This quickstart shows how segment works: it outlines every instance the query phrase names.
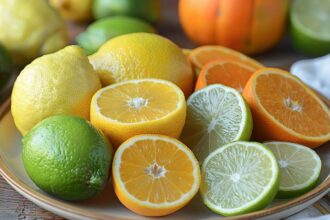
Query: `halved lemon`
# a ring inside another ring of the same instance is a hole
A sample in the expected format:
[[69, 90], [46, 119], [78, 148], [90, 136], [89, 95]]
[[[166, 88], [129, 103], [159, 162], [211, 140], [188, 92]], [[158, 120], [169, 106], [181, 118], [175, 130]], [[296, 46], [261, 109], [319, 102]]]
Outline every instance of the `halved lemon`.
[[186, 113], [186, 107], [185, 96], [179, 87], [169, 81], [156, 79], [142, 79], [136, 80], [126, 81], [108, 86], [98, 91], [93, 97], [91, 105], [91, 123], [95, 126], [103, 131], [108, 137], [113, 145], [116, 147], [126, 140], [133, 136], [140, 134], [161, 134], [170, 136], [176, 138], [180, 136], [185, 121]]
[[116, 152], [114, 157], [112, 170], [113, 172], [113, 182], [114, 190], [121, 203], [134, 212], [146, 216], [163, 216], [175, 212], [187, 204], [195, 195], [198, 191], [200, 184], [200, 170], [198, 162], [191, 150], [179, 141], [173, 138], [161, 135], [138, 135], [128, 140], [121, 145]]

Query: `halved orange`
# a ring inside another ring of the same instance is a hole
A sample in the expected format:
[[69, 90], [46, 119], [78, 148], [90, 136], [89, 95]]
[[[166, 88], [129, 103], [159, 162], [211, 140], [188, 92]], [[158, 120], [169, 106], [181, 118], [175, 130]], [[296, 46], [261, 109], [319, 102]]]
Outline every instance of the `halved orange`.
[[200, 170], [198, 162], [191, 150], [178, 140], [170, 137], [159, 135], [137, 135], [126, 141], [119, 147], [114, 156], [112, 171], [113, 171], [113, 182], [114, 190], [121, 203], [134, 212], [146, 216], [163, 216], [175, 212], [187, 204], [195, 195], [198, 191], [200, 184]]
[[202, 66], [211, 61], [223, 59], [228, 60], [238, 61], [243, 63], [249, 66], [255, 70], [265, 67], [262, 64], [255, 60], [239, 52], [225, 47], [219, 46], [201, 46], [196, 48], [190, 53], [189, 58], [194, 68], [199, 70], [203, 67]]
[[247, 82], [252, 75], [256, 69], [243, 63], [237, 61], [227, 60], [228, 61], [220, 60], [216, 60], [210, 62], [202, 67], [195, 86], [195, 91], [203, 88], [211, 84], [222, 84], [233, 88], [241, 92], [242, 92]]
[[184, 126], [186, 114], [186, 104], [184, 95], [181, 89], [173, 83], [165, 80], [155, 79], [139, 79], [120, 82], [103, 88], [94, 94], [91, 103], [91, 108], [90, 119], [92, 124], [104, 132], [109, 139], [112, 145], [116, 148], [126, 140], [133, 136], [140, 134], [161, 134], [177, 138], [179, 137]]
[[271, 140], [295, 142], [310, 147], [316, 147], [330, 140], [330, 113], [329, 109], [315, 93], [311, 89], [295, 76], [283, 70], [272, 68], [263, 68], [254, 73], [246, 84], [243, 94], [251, 109], [254, 123], [253, 136], [260, 140]]

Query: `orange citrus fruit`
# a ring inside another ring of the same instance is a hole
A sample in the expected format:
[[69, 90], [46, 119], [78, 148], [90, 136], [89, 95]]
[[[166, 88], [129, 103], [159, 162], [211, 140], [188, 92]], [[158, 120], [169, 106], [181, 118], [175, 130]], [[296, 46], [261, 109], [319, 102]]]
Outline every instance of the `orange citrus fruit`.
[[240, 62], [229, 60], [226, 61], [222, 60], [216, 60], [210, 62], [202, 67], [196, 83], [195, 91], [203, 88], [211, 84], [222, 84], [233, 88], [241, 92], [242, 92], [247, 82], [252, 75], [256, 70], [252, 67]]
[[200, 70], [202, 66], [211, 61], [213, 61], [219, 59], [224, 59], [228, 60], [239, 61], [249, 66], [255, 70], [264, 67], [262, 64], [255, 60], [239, 52], [225, 47], [219, 46], [201, 46], [196, 48], [190, 53], [189, 58], [191, 62], [193, 65], [193, 67]]
[[124, 142], [118, 149], [114, 157], [112, 168], [114, 189], [117, 196], [121, 203], [134, 212], [146, 216], [160, 216], [167, 215], [176, 211], [184, 206], [194, 197], [198, 190], [200, 185], [200, 171], [198, 162], [191, 150], [181, 142], [173, 138], [160, 135], [138, 135]]
[[248, 103], [252, 111], [254, 124], [253, 136], [260, 140], [271, 140], [295, 142], [310, 147], [316, 147], [330, 140], [330, 113], [329, 109], [312, 90], [296, 77], [283, 70], [272, 68], [263, 68], [254, 73], [248, 81], [244, 90], [243, 95]]
[[123, 142], [133, 136], [147, 133], [168, 135], [175, 138], [179, 138], [184, 125], [186, 114], [186, 104], [184, 95], [181, 89], [174, 84], [168, 81], [156, 79], [142, 79], [140, 80], [134, 80], [126, 81], [108, 86], [98, 91], [93, 97], [91, 105], [91, 120], [92, 124], [104, 132], [108, 137], [113, 145], [117, 147]]
[[128, 140], [121, 145], [116, 152], [114, 157], [112, 169], [113, 173], [113, 182], [114, 190], [121, 203], [134, 212], [146, 216], [163, 216], [175, 212], [187, 204], [194, 196], [198, 191], [200, 184], [200, 170], [198, 162], [191, 150], [178, 140], [166, 136], [158, 135], [138, 135]]

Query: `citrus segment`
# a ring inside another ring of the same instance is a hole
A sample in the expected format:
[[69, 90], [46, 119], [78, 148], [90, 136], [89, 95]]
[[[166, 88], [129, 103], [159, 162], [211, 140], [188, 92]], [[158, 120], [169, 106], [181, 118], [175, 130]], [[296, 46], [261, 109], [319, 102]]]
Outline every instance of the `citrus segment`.
[[278, 162], [281, 171], [280, 174], [280, 187], [278, 192], [277, 197], [284, 198], [288, 198], [298, 196], [303, 194], [307, 192], [313, 188], [317, 183], [320, 175], [321, 167], [321, 161], [319, 156], [311, 149], [301, 145], [293, 143], [273, 141], [264, 143], [274, 154]]
[[330, 140], [330, 113], [329, 109], [319, 98], [313, 91], [304, 84], [299, 79], [285, 71], [273, 68], [264, 68], [256, 72], [249, 80], [244, 90], [243, 94], [250, 106], [253, 114], [254, 123], [255, 127], [254, 132], [255, 137], [261, 140], [277, 140], [295, 142], [311, 147], [316, 147], [325, 142]]
[[201, 89], [211, 84], [222, 84], [233, 88], [241, 92], [242, 92], [244, 88], [246, 83], [254, 72], [255, 69], [243, 63], [238, 62], [234, 61], [227, 61], [219, 60], [221, 61], [216, 60], [209, 63], [203, 66], [199, 75], [196, 83], [195, 90]]
[[139, 214], [147, 216], [162, 216], [172, 213], [186, 205], [194, 196], [198, 191], [200, 183], [200, 172], [198, 163], [192, 152], [183, 144], [176, 139], [160, 135], [138, 135], [128, 140], [121, 145], [116, 152], [113, 163], [113, 180], [115, 192], [121, 202], [129, 209]]
[[219, 46], [202, 46], [197, 48], [196, 48], [191, 52], [189, 57], [192, 64], [193, 64], [194, 68], [201, 69], [203, 65], [211, 61], [218, 60], [229, 60], [238, 61], [243, 63], [249, 66], [255, 70], [264, 67], [262, 64], [251, 58], [241, 53], [231, 49], [225, 47]]
[[252, 142], [245, 142], [241, 141], [228, 144], [216, 150], [206, 158], [202, 166], [202, 173], [201, 192], [204, 203], [214, 212], [227, 216], [231, 216], [250, 212], [262, 209], [272, 201], [278, 191], [279, 183], [279, 169], [275, 158], [271, 151], [261, 144]]
[[211, 85], [192, 94], [187, 101], [187, 116], [185, 125], [180, 139], [194, 152], [197, 158], [201, 163], [211, 152], [225, 144], [235, 141], [242, 140], [249, 140], [252, 130], [252, 120], [250, 111], [243, 98], [237, 90], [218, 84], [216, 85]]
[[186, 106], [184, 94], [175, 84], [164, 80], [150, 79], [143, 79], [141, 80], [133, 80], [111, 85], [100, 90], [93, 96], [91, 107], [91, 122], [97, 127], [104, 131], [114, 145], [117, 146], [132, 136], [139, 134], [151, 133], [162, 134], [178, 138], [184, 125], [186, 113]]

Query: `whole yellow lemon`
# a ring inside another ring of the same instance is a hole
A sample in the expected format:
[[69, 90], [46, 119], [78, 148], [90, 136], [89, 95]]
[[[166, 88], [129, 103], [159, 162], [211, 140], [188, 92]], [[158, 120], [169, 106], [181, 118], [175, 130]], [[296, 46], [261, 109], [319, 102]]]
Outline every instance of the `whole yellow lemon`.
[[24, 135], [35, 125], [42, 120], [50, 116], [61, 114], [77, 115], [85, 119], [89, 119], [90, 107], [91, 98], [97, 90], [101, 88], [100, 80], [90, 64], [82, 49], [76, 46], [69, 46], [57, 52], [40, 57], [35, 60], [24, 68], [15, 82], [11, 99], [11, 109], [15, 124], [19, 131]]
[[94, 54], [88, 57], [94, 68], [99, 75], [103, 86], [118, 82], [132, 79], [151, 78], [157, 78], [167, 80], [173, 82], [182, 89], [186, 97], [189, 96], [193, 89], [194, 75], [191, 67], [181, 49], [171, 41], [159, 35], [148, 33], [132, 33], [114, 38], [108, 41]]

